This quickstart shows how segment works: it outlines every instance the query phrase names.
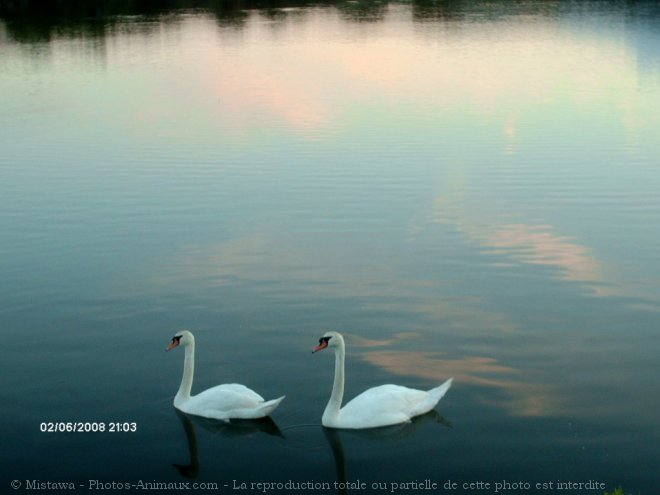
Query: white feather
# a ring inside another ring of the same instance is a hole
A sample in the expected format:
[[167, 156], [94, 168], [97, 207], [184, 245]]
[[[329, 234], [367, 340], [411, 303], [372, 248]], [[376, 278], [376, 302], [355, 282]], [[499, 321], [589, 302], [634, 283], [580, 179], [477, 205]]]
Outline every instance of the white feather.
[[[452, 377], [438, 387], [425, 391], [389, 384], [368, 389], [341, 407], [344, 388], [344, 369], [345, 347], [343, 337], [337, 332], [328, 332], [323, 337], [322, 341], [327, 339], [327, 347], [335, 347], [335, 375], [331, 396], [322, 417], [322, 423], [325, 427], [355, 429], [380, 427], [409, 422], [413, 417], [424, 414], [432, 410], [449, 389], [453, 381]], [[321, 350], [323, 345], [316, 349]]]
[[221, 384], [203, 391], [196, 395], [191, 395], [194, 370], [194, 355], [195, 341], [192, 332], [185, 330], [176, 334], [168, 350], [179, 345], [185, 346], [184, 370], [180, 387], [174, 399], [174, 407], [186, 413], [208, 418], [226, 420], [234, 418], [239, 419], [254, 419], [268, 416], [280, 403], [285, 396], [266, 402], [262, 396], [242, 384]]

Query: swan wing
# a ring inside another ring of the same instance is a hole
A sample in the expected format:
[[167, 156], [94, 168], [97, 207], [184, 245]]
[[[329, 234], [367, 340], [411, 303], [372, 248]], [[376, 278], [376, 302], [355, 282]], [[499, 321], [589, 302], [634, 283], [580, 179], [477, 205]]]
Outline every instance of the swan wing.
[[367, 428], [391, 425], [409, 421], [413, 417], [429, 411], [436, 403], [428, 392], [401, 386], [388, 384], [368, 389], [350, 401], [340, 410], [338, 426], [344, 428]]
[[254, 410], [259, 408], [264, 402], [264, 398], [252, 390], [240, 384], [223, 384], [208, 389], [194, 396], [192, 396], [178, 408], [187, 413], [209, 418], [222, 419], [252, 417]]
[[225, 384], [219, 385], [208, 390], [220, 389], [240, 395], [258, 402], [263, 402], [265, 399], [261, 395], [244, 385], [235, 383]]

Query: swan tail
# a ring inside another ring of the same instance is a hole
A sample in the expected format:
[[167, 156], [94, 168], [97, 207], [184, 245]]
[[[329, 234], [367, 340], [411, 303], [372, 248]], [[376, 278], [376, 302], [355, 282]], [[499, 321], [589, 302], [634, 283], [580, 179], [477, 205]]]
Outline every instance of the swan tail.
[[440, 386], [426, 391], [425, 398], [414, 407], [410, 415], [412, 417], [425, 414], [432, 410], [447, 392], [451, 386], [453, 378], [450, 378]]
[[444, 396], [451, 386], [454, 378], [450, 378], [441, 385], [428, 391], [429, 395], [432, 397], [433, 405], [437, 404], [440, 400]]
[[280, 398], [267, 401], [260, 405], [257, 409], [260, 416], [268, 416], [278, 407], [280, 403], [284, 400], [285, 396], [278, 397]]

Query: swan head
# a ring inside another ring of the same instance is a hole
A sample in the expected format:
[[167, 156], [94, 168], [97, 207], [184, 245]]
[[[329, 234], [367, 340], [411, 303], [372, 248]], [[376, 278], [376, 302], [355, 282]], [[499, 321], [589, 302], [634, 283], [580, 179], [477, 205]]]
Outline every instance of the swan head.
[[194, 337], [192, 333], [187, 330], [183, 330], [178, 332], [173, 336], [170, 345], [165, 349], [168, 351], [180, 345], [186, 346], [194, 342]]
[[319, 340], [319, 344], [311, 351], [314, 353], [320, 351], [326, 348], [331, 348], [340, 347], [343, 343], [343, 336], [338, 332], [331, 331], [325, 333]]

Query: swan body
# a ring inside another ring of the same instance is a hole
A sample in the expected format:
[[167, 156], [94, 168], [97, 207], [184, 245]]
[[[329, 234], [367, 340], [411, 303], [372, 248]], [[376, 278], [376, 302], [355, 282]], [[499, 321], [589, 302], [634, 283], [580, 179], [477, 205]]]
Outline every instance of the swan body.
[[267, 416], [281, 403], [285, 396], [267, 402], [257, 393], [242, 384], [221, 384], [203, 391], [191, 397], [191, 393], [194, 371], [194, 358], [195, 340], [193, 334], [186, 330], [176, 333], [166, 351], [170, 350], [181, 345], [185, 347], [184, 369], [181, 384], [173, 403], [175, 408], [185, 413], [215, 419], [228, 420], [233, 418], [240, 419], [255, 419]]
[[344, 374], [345, 344], [342, 335], [337, 332], [328, 332], [319, 340], [319, 344], [312, 352], [317, 352], [328, 347], [333, 347], [335, 351], [335, 376], [331, 395], [322, 417], [323, 426], [333, 428], [358, 429], [379, 427], [408, 422], [414, 417], [431, 411], [449, 389], [453, 379], [449, 379], [441, 385], [428, 391], [419, 390], [391, 384], [370, 388], [354, 398], [342, 407], [344, 388]]

